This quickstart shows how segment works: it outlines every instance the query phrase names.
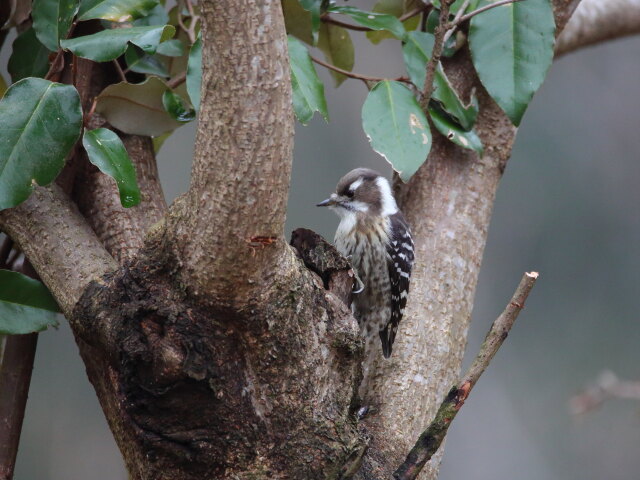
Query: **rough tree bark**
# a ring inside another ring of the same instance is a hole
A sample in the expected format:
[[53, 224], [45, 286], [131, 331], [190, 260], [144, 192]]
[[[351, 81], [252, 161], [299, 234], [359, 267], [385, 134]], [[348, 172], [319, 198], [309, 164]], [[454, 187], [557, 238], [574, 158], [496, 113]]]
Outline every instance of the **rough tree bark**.
[[[467, 52], [444, 65], [463, 97], [476, 87], [482, 107], [477, 129], [486, 147], [482, 159], [436, 136], [429, 160], [408, 185], [396, 184], [396, 192], [415, 233], [417, 261], [408, 308], [391, 361], [381, 359], [371, 378], [373, 387], [366, 399], [357, 399], [362, 348], [356, 323], [345, 304], [353, 276], [347, 263], [311, 231], [297, 231], [294, 240], [301, 254], [287, 244], [283, 232], [286, 200], [290, 178], [293, 125], [285, 31], [279, 0], [203, 1], [203, 96], [190, 189], [166, 213], [148, 140], [129, 138], [147, 202], [137, 211], [123, 212], [114, 201], [115, 187], [95, 178], [90, 170], [77, 174], [101, 195], [75, 194], [76, 203], [58, 187], [40, 188], [22, 205], [0, 213], [0, 227], [20, 246], [57, 299], [76, 336], [87, 371], [133, 479], [289, 479], [389, 478], [433, 415], [458, 373], [496, 188], [507, 163], [516, 132], [473, 75]], [[553, 0], [559, 32], [580, 0]], [[354, 413], [363, 401], [375, 409], [360, 423]], [[424, 479], [436, 477], [440, 457], [433, 458]]]

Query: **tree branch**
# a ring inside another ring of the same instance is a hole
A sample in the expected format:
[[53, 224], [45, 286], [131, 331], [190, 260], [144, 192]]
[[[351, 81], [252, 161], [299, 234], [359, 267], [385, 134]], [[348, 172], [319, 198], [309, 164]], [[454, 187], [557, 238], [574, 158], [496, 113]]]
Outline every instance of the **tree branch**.
[[37, 187], [29, 198], [18, 206], [0, 212], [0, 228], [16, 242], [54, 296], [65, 315], [70, 316], [74, 306], [86, 287], [91, 281], [98, 280], [106, 273], [117, 268], [117, 264], [100, 243], [91, 229], [76, 207], [57, 185], [46, 187]]
[[640, 0], [608, 0], [604, 2], [600, 0], [582, 0], [567, 24], [564, 30], [558, 39], [556, 47], [556, 57], [568, 53], [583, 47], [613, 39], [640, 33]]
[[426, 67], [426, 73], [425, 82], [420, 100], [421, 107], [426, 113], [433, 91], [433, 82], [436, 69], [439, 63], [444, 46], [444, 38], [448, 29], [448, 19], [451, 0], [441, 0], [441, 9], [439, 19], [439, 23], [434, 33], [435, 38], [434, 45], [431, 55]]
[[[321, 17], [322, 22], [333, 24], [350, 30], [357, 31], [361, 31], [365, 32], [372, 31], [372, 29], [368, 27], [357, 25], [352, 24], [340, 21], [333, 17], [328, 13], [324, 13]], [[429, 5], [423, 5], [402, 15], [397, 19], [402, 22], [403, 22], [421, 13], [431, 6]]]
[[583, 392], [572, 397], [569, 403], [569, 409], [572, 415], [584, 414], [600, 406], [606, 401], [613, 398], [622, 399], [640, 400], [640, 381], [627, 381], [621, 380], [612, 372], [607, 370], [601, 373], [594, 384], [590, 386]]
[[283, 236], [287, 197], [290, 179], [293, 138], [293, 120], [286, 35], [280, 2], [275, 0], [265, 2], [254, 0], [239, 3], [231, 0], [202, 3], [203, 37], [203, 57], [211, 60], [203, 64], [203, 98], [199, 119], [190, 188], [186, 196], [172, 206], [168, 222], [170, 254], [180, 266], [178, 274], [204, 301], [227, 303], [265, 283], [281, 267], [286, 268], [293, 257], [288, 252], [286, 263], [282, 263], [283, 253], [290, 250]]
[[0, 480], [12, 480], [25, 411], [38, 336], [37, 332], [32, 334], [7, 336], [3, 355], [0, 358]]
[[450, 390], [447, 396], [440, 406], [433, 421], [420, 437], [402, 465], [393, 473], [393, 478], [397, 480], [413, 480], [417, 478], [424, 466], [436, 452], [442, 443], [450, 425], [480, 377], [487, 367], [508, 335], [538, 277], [537, 271], [524, 274], [511, 300], [502, 313], [494, 322], [476, 358], [465, 374]]
[[[336, 66], [321, 60], [315, 57], [310, 55], [311, 60], [316, 63], [328, 69], [335, 71], [344, 75], [348, 77], [360, 80], [364, 82], [368, 87], [368, 82], [378, 82], [386, 80], [390, 80], [385, 78], [369, 76], [342, 69]], [[398, 77], [392, 80], [396, 81], [411, 84], [413, 83], [406, 77]]]

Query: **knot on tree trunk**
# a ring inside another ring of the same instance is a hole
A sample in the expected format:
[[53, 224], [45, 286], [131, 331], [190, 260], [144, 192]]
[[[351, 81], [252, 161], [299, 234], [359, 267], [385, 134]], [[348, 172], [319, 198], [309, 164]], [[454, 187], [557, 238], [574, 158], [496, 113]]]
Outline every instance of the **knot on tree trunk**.
[[86, 289], [71, 318], [84, 356], [91, 355], [88, 372], [101, 398], [117, 399], [102, 405], [117, 422], [111, 424], [121, 448], [135, 448], [136, 452], [123, 452], [127, 458], [145, 458], [137, 466], [139, 478], [169, 479], [280, 478], [284, 472], [298, 471], [304, 479], [349, 478], [352, 462], [361, 457], [365, 443], [357, 425], [357, 387], [360, 383], [362, 343], [356, 323], [345, 303], [330, 288], [352, 282], [348, 262], [320, 237], [307, 251], [307, 258], [314, 258], [317, 270], [330, 290], [300, 262], [294, 262], [291, 277], [257, 287], [254, 298], [241, 308], [217, 310], [199, 303], [185, 291], [165, 265], [174, 265], [165, 258], [156, 261], [158, 248], [152, 241], [135, 259]]

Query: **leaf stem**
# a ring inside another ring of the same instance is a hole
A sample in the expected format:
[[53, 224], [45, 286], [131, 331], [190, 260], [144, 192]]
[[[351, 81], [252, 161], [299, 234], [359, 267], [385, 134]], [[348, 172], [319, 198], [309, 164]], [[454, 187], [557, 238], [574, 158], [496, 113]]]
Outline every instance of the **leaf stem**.
[[444, 37], [448, 29], [448, 21], [450, 6], [453, 0], [441, 0], [441, 7], [438, 25], [434, 33], [435, 38], [434, 45], [431, 56], [427, 64], [426, 69], [425, 81], [421, 97], [420, 104], [424, 112], [427, 112], [429, 104], [433, 91], [433, 84], [435, 72], [440, 60], [444, 46]]
[[183, 71], [167, 81], [167, 86], [168, 86], [173, 89], [185, 82], [186, 78], [186, 71]]
[[453, 21], [451, 22], [450, 27], [447, 31], [444, 37], [443, 41], [446, 45], [446, 43], [450, 37], [454, 32], [456, 27], [459, 23], [461, 18], [469, 5], [471, 0], [466, 0], [461, 6], [456, 14]]
[[376, 83], [381, 81], [390, 80], [411, 84], [411, 81], [406, 77], [399, 77], [392, 79], [377, 77], [369, 76], [345, 70], [329, 63], [323, 61], [310, 55], [311, 60], [316, 63], [326, 68], [342, 74], [350, 78], [358, 79], [362, 81], [369, 87], [369, 82], [376, 82]]

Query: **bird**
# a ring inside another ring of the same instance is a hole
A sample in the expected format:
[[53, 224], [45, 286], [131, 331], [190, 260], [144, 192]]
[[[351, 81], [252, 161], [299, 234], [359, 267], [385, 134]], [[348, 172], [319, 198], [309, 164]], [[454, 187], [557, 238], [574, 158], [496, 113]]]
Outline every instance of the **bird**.
[[316, 206], [327, 207], [339, 215], [340, 221], [335, 234], [334, 243], [339, 252], [349, 259], [363, 287], [353, 292], [351, 304], [352, 311], [359, 324], [361, 333], [365, 338], [366, 348], [370, 349], [379, 335], [382, 345], [382, 352], [385, 358], [390, 357], [400, 321], [404, 315], [414, 259], [414, 246], [409, 226], [397, 205], [388, 180], [378, 172], [365, 168], [357, 168], [346, 174], [338, 183], [335, 192]]

